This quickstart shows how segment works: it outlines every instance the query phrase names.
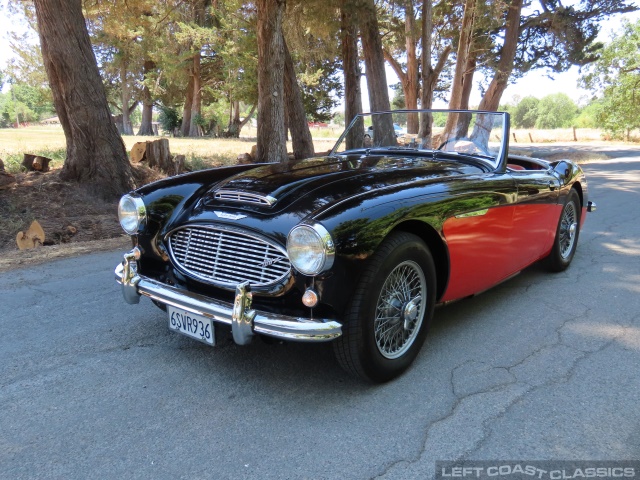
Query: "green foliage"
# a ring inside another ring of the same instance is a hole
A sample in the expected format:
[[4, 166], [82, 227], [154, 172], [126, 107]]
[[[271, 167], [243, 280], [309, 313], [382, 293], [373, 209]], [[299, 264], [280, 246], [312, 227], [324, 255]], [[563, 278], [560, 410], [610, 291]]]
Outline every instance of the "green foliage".
[[600, 128], [600, 123], [598, 119], [601, 114], [603, 106], [601, 101], [595, 100], [590, 103], [590, 104], [583, 108], [581, 110], [579, 114], [574, 121], [574, 125], [578, 128]]
[[159, 107], [158, 121], [160, 125], [164, 131], [172, 134], [175, 130], [179, 128], [182, 120], [181, 116], [175, 108], [168, 107], [164, 106]]
[[436, 127], [441, 127], [441, 128], [445, 127], [448, 115], [446, 112], [434, 112], [433, 115], [433, 126]]
[[512, 124], [517, 128], [532, 128], [535, 126], [537, 118], [537, 111], [540, 101], [537, 97], [529, 96], [524, 98], [510, 111]]
[[592, 90], [601, 99], [594, 108], [597, 120], [606, 131], [616, 138], [629, 138], [631, 130], [640, 128], [640, 117], [637, 113], [640, 109], [640, 51], [638, 47], [640, 43], [640, 20], [633, 24], [623, 19], [622, 32], [614, 35], [610, 43], [604, 48], [598, 61], [591, 65], [581, 80], [585, 87]]
[[577, 114], [578, 110], [577, 106], [569, 96], [563, 93], [558, 93], [543, 97], [539, 102], [536, 111], [537, 113], [535, 127], [541, 129], [551, 129], [571, 127], [573, 121]]
[[338, 99], [342, 94], [342, 81], [339, 69], [341, 65], [337, 60], [333, 60], [328, 59], [307, 64], [299, 78], [305, 110], [307, 117], [310, 121], [329, 122], [333, 116], [332, 111], [338, 103]]
[[10, 90], [6, 93], [0, 95], [0, 127], [6, 127], [14, 124], [18, 119], [20, 123], [31, 122], [36, 122], [44, 118], [55, 115], [53, 105], [50, 96], [50, 90], [40, 87], [34, 87], [24, 84], [12, 84]]
[[[401, 82], [391, 85], [391, 89], [395, 92], [391, 101], [391, 109], [406, 109], [406, 102], [404, 93]], [[407, 121], [407, 114], [397, 114], [394, 120], [403, 125], [406, 125]]]

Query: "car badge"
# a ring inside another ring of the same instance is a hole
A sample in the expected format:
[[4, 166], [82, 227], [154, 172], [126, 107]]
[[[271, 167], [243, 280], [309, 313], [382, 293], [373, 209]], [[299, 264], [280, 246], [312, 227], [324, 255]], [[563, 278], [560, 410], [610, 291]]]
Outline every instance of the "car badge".
[[214, 211], [214, 212], [218, 217], [231, 220], [237, 220], [248, 217], [246, 215], [238, 214], [234, 214], [218, 211]]

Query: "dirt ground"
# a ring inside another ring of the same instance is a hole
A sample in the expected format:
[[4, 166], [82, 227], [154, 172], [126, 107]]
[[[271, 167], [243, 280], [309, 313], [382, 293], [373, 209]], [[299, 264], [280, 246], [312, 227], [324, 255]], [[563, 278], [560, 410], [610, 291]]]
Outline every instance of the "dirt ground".
[[[128, 236], [122, 231], [117, 216], [117, 201], [104, 201], [97, 197], [80, 184], [61, 180], [59, 169], [44, 173], [35, 172], [15, 174], [12, 178], [16, 181], [0, 188], [0, 272], [24, 265], [32, 265], [60, 258], [98, 251], [121, 248], [125, 249], [131, 244]], [[15, 241], [20, 232], [25, 232], [35, 219], [42, 227], [45, 234], [44, 245], [29, 250], [19, 250]], [[140, 185], [161, 178], [160, 174], [145, 167], [136, 169], [136, 176]]]

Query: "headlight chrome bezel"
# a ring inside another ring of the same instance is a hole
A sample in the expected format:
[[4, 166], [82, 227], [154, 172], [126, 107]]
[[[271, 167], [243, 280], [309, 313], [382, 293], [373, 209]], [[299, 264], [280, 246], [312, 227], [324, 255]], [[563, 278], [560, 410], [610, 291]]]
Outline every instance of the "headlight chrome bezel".
[[[309, 224], [304, 223], [295, 226], [289, 233], [287, 237], [287, 254], [292, 265], [297, 271], [305, 275], [314, 276], [326, 271], [330, 269], [333, 265], [335, 257], [335, 246], [332, 237], [326, 228], [319, 223]], [[315, 262], [314, 268], [308, 268], [295, 261], [298, 259], [291, 252], [296, 233], [303, 229], [317, 238], [317, 242], [316, 247], [320, 248], [322, 257]]]
[[[141, 197], [134, 194], [127, 194], [120, 198], [118, 209], [118, 216], [120, 224], [123, 229], [127, 234], [132, 235], [139, 233], [146, 223], [147, 217], [146, 207]], [[135, 214], [135, 228], [131, 222], [126, 221], [131, 219]]]

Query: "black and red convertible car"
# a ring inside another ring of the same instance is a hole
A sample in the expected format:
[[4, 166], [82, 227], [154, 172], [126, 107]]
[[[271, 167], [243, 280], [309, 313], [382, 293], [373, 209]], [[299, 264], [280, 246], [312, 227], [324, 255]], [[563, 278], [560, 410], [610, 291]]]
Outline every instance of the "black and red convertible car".
[[[241, 165], [195, 172], [158, 181], [125, 195], [118, 206], [121, 225], [132, 238], [133, 246], [115, 272], [127, 302], [136, 304], [143, 295], [165, 310], [169, 329], [214, 346], [217, 332], [228, 328], [237, 344], [248, 344], [255, 335], [302, 342], [332, 342], [338, 362], [348, 371], [375, 383], [390, 380], [404, 371], [418, 355], [434, 313], [434, 306], [477, 294], [505, 280], [535, 262], [543, 260], [551, 271], [567, 269], [574, 255], [586, 212], [596, 210], [589, 198], [584, 173], [578, 165], [566, 160], [552, 162], [509, 154], [509, 117], [507, 113], [433, 110], [422, 112], [433, 126], [428, 135], [398, 134], [393, 125], [403, 125], [415, 111], [386, 112], [362, 115], [354, 120], [327, 156], [286, 163]], [[375, 134], [364, 138], [369, 125]]]

